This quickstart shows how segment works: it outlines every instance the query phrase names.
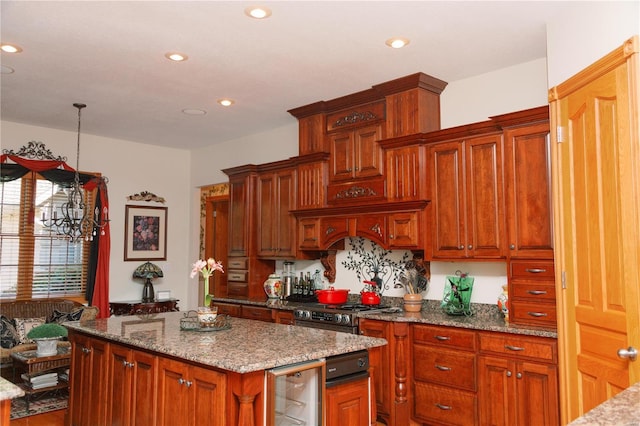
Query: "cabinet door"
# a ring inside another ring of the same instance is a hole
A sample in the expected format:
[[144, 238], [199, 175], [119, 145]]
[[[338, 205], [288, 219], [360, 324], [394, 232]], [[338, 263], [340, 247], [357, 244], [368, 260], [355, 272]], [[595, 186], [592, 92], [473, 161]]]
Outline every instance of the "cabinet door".
[[158, 358], [146, 352], [132, 350], [130, 357], [131, 363], [130, 367], [131, 381], [131, 425], [142, 426], [152, 426], [156, 424], [157, 376], [157, 368]]
[[355, 130], [353, 139], [355, 156], [353, 165], [355, 178], [367, 178], [382, 175], [383, 160], [382, 159], [382, 151], [377, 142], [382, 138], [381, 126], [377, 125]]
[[297, 203], [297, 208], [304, 209], [320, 208], [325, 205], [326, 191], [327, 161], [319, 161], [311, 163], [299, 164], [297, 171], [298, 190]]
[[89, 395], [79, 391], [90, 384], [90, 362], [87, 350], [89, 346], [87, 337], [73, 334], [71, 338], [72, 346], [70, 369], [70, 402], [69, 400], [71, 426], [82, 426], [82, 414], [85, 410], [84, 408], [88, 399]]
[[278, 173], [275, 178], [276, 196], [276, 215], [275, 219], [277, 232], [274, 237], [276, 252], [277, 257], [284, 257], [288, 258], [295, 257], [296, 251], [296, 221], [294, 216], [289, 211], [296, 209], [296, 174], [294, 170], [289, 169]]
[[466, 204], [466, 248], [467, 256], [478, 258], [498, 258], [504, 255], [503, 250], [504, 217], [502, 179], [502, 135], [496, 134], [465, 140]]
[[383, 246], [387, 245], [387, 219], [386, 215], [362, 215], [355, 218], [356, 228], [356, 235], [364, 237], [377, 243]]
[[369, 426], [371, 423], [369, 417], [369, 397], [368, 386], [369, 382], [367, 378], [326, 389], [326, 397], [327, 407], [326, 416], [327, 424], [333, 426]]
[[354, 165], [354, 136], [353, 132], [340, 132], [329, 135], [331, 154], [331, 173], [330, 177], [332, 181], [347, 180], [351, 179], [354, 175], [353, 169]]
[[131, 395], [132, 377], [130, 369], [130, 350], [117, 345], [111, 345], [109, 357], [109, 366], [111, 381], [109, 388], [109, 406], [108, 423], [114, 426], [119, 425], [129, 425], [131, 417]]
[[276, 195], [275, 175], [271, 173], [260, 175], [257, 180], [257, 185], [258, 201], [257, 205], [258, 211], [258, 225], [257, 229], [258, 235], [258, 256], [270, 256], [276, 254], [276, 249], [277, 235], [278, 231], [275, 226], [278, 213], [278, 209]]
[[222, 426], [227, 424], [225, 408], [226, 406], [226, 375], [217, 371], [191, 366], [188, 379], [191, 384], [187, 386], [188, 396], [188, 408], [190, 415], [190, 425], [196, 426], [204, 424], [214, 426]]
[[87, 339], [81, 350], [82, 364], [81, 368], [82, 372], [82, 383], [78, 389], [91, 389], [92, 391], [85, 394], [80, 402], [80, 406], [75, 408], [80, 411], [80, 421], [74, 424], [85, 426], [101, 425], [106, 423], [108, 372], [108, 354], [109, 344], [103, 341], [94, 339]]
[[279, 324], [294, 325], [295, 323], [294, 315], [293, 311], [283, 310], [275, 310], [273, 314], [274, 318], [274, 322]]
[[349, 226], [348, 219], [344, 217], [330, 217], [326, 218], [321, 218], [320, 223], [321, 223], [320, 234], [320, 243], [321, 247], [328, 247], [333, 243], [346, 237], [349, 236]]
[[514, 377], [513, 366], [510, 366], [510, 361], [504, 358], [480, 356], [479, 359], [479, 377], [478, 375], [479, 388], [478, 396], [480, 413], [479, 411], [480, 423], [484, 425], [495, 426], [502, 425], [506, 426], [515, 424], [515, 401], [513, 396], [516, 390], [511, 379]]
[[505, 184], [505, 195], [509, 253], [510, 257], [554, 259], [553, 246], [551, 199], [551, 188], [549, 123], [542, 123], [529, 126], [504, 130]]
[[423, 192], [427, 183], [426, 176], [426, 171], [424, 155], [425, 147], [416, 145], [407, 147], [395, 148], [386, 150], [385, 157], [385, 173], [387, 189], [387, 198], [389, 202], [397, 202], [418, 200], [427, 198]]
[[525, 362], [519, 362], [516, 373], [517, 399], [516, 405], [518, 408], [517, 416], [519, 425], [538, 425], [551, 426], [559, 424], [560, 420], [559, 416], [558, 385], [557, 367], [553, 365]]
[[390, 249], [420, 247], [422, 239], [421, 240], [419, 233], [419, 212], [407, 212], [405, 213], [396, 213], [390, 214], [388, 218], [389, 234], [389, 245]]
[[162, 426], [170, 426], [176, 424], [177, 419], [186, 419], [190, 418], [188, 410], [186, 380], [186, 365], [181, 362], [164, 358], [160, 358], [158, 365], [158, 383], [157, 412], [158, 414], [157, 425]]
[[[391, 373], [392, 369], [389, 345], [386, 345], [369, 349], [369, 369], [373, 382], [377, 412], [379, 416], [388, 419], [390, 415], [393, 398], [391, 385], [392, 381]], [[391, 322], [361, 319], [359, 325], [360, 334], [371, 337], [383, 338], [390, 342], [390, 331], [389, 326]]]
[[456, 141], [432, 146], [430, 157], [432, 166], [432, 184], [431, 188], [433, 247], [433, 257], [448, 258], [465, 258], [466, 233], [464, 199], [464, 155], [462, 142]]
[[320, 218], [306, 218], [298, 220], [298, 246], [300, 250], [311, 249], [316, 249], [320, 248]]
[[230, 181], [229, 198], [229, 213], [228, 220], [229, 232], [228, 236], [229, 242], [228, 248], [229, 252], [229, 256], [247, 256], [248, 244], [247, 227], [249, 193], [248, 177], [241, 179], [235, 179]]

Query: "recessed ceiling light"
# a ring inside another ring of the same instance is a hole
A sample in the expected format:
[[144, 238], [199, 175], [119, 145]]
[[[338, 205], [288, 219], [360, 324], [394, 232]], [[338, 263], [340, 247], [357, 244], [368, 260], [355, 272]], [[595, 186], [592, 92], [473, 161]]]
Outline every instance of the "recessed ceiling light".
[[177, 62], [186, 61], [189, 57], [185, 54], [180, 53], [176, 52], [169, 52], [165, 54], [165, 57], [170, 60]]
[[397, 38], [392, 38], [387, 40], [385, 43], [388, 46], [394, 48], [400, 48], [404, 47], [409, 44], [409, 40], [405, 38], [395, 37]]
[[260, 6], [252, 6], [245, 9], [245, 13], [246, 15], [256, 19], [263, 19], [267, 18], [272, 15], [270, 14], [272, 13], [270, 9], [266, 7]]
[[22, 48], [16, 45], [8, 44], [4, 44], [4, 43], [0, 45], [0, 49], [4, 52], [9, 53], [18, 53], [22, 52]]
[[208, 113], [204, 110], [200, 109], [188, 108], [186, 108], [182, 110], [183, 113], [187, 115], [205, 115]]
[[14, 72], [14, 69], [10, 67], [2, 65], [1, 67], [0, 65], [0, 73], [3, 74], [10, 74]]
[[218, 99], [217, 102], [219, 104], [226, 107], [233, 105], [235, 103], [232, 99], [224, 98], [222, 99]]

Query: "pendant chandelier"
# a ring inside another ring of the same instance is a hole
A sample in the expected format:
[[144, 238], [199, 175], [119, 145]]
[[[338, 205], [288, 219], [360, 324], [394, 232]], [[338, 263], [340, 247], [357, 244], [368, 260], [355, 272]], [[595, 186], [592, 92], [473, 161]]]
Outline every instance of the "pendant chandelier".
[[62, 238], [66, 238], [72, 243], [77, 243], [83, 241], [92, 241], [98, 230], [104, 235], [104, 228], [109, 221], [107, 208], [105, 206], [101, 214], [99, 207], [95, 208], [93, 213], [88, 212], [87, 206], [85, 202], [85, 192], [80, 182], [79, 169], [80, 143], [81, 115], [81, 111], [87, 105], [79, 103], [74, 103], [73, 106], [78, 109], [77, 151], [76, 160], [76, 166], [72, 185], [68, 190], [68, 200], [59, 207], [60, 215], [55, 208], [51, 218], [46, 218], [44, 211], [42, 221], [45, 226]]

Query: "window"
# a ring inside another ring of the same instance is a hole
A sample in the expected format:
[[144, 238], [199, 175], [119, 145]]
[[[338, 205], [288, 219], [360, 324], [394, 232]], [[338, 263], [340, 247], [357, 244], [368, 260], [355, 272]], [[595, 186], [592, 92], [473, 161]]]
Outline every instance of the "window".
[[[67, 199], [65, 188], [43, 178], [35, 172], [29, 172], [22, 178], [0, 184], [0, 299], [18, 299], [60, 297], [85, 297], [90, 248], [90, 242], [83, 242], [72, 244], [66, 239], [61, 238], [44, 225], [42, 219], [44, 211], [49, 219]], [[88, 199], [87, 204], [90, 212], [93, 207], [93, 199]]]

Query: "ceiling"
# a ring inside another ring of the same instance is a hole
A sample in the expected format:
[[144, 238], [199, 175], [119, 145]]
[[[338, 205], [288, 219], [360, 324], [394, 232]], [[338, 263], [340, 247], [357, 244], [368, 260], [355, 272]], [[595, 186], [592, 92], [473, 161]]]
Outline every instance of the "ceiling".
[[[261, 2], [272, 10], [272, 16], [264, 21], [246, 17], [243, 10], [252, 3], [238, 1], [1, 1], [1, 42], [18, 44], [24, 51], [16, 54], [1, 53], [1, 120], [74, 131], [77, 125], [77, 110], [71, 105], [76, 101], [89, 105], [82, 113], [82, 132], [96, 135], [182, 149], [195, 149], [288, 125], [296, 121], [286, 110], [370, 88], [374, 85], [419, 71], [450, 82], [547, 56], [545, 23], [566, 8], [580, 7], [581, 2], [389, 1], [313, 1]], [[401, 50], [385, 46], [386, 39], [399, 36], [410, 39], [410, 44]], [[163, 55], [174, 50], [190, 56], [186, 62], [171, 62]], [[226, 97], [236, 100], [233, 107], [219, 107], [215, 100]], [[206, 115], [185, 115], [183, 109], [205, 109]], [[4, 73], [9, 66], [15, 72]]]

